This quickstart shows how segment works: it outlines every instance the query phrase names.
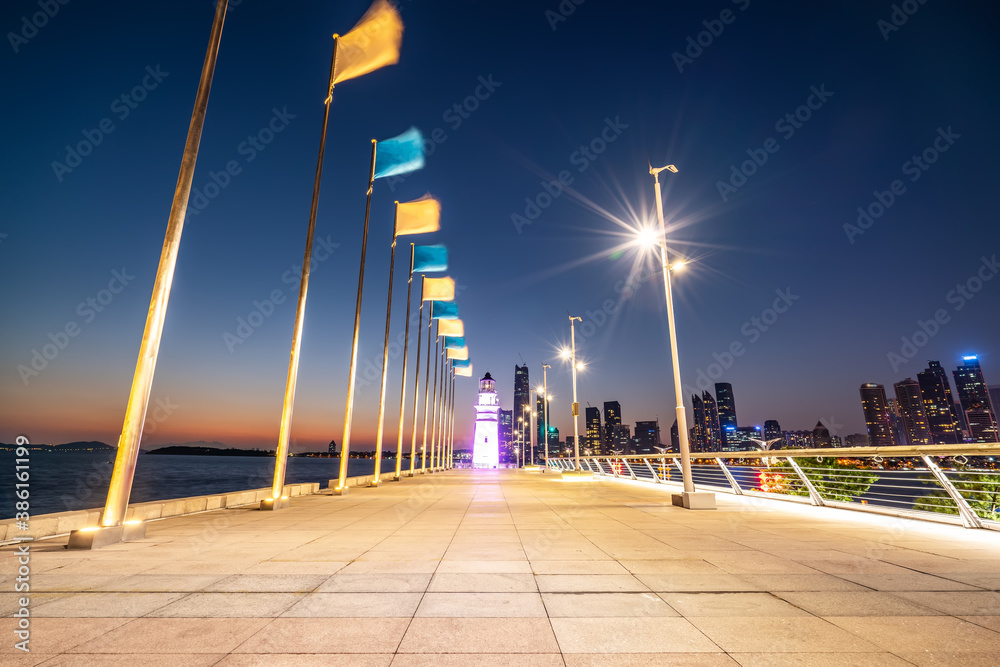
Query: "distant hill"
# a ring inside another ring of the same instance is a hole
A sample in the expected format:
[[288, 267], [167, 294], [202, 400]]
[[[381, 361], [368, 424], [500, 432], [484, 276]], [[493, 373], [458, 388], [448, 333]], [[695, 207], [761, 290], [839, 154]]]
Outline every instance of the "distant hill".
[[218, 456], [241, 456], [274, 457], [274, 450], [245, 449], [233, 448], [223, 448], [203, 446], [170, 445], [145, 452], [149, 455], [195, 455]]
[[62, 444], [53, 446], [55, 450], [60, 451], [116, 451], [116, 447], [97, 441], [81, 441]]
[[163, 443], [152, 448], [148, 451], [170, 447], [203, 447], [223, 449], [229, 448], [226, 444], [216, 441], [187, 441], [189, 442], [175, 443]]
[[[102, 442], [94, 441], [82, 441], [56, 445], [42, 444], [30, 444], [24, 446], [31, 452], [55, 453], [78, 452], [115, 452], [117, 448]], [[0, 443], [0, 451], [14, 451], [19, 445]]]

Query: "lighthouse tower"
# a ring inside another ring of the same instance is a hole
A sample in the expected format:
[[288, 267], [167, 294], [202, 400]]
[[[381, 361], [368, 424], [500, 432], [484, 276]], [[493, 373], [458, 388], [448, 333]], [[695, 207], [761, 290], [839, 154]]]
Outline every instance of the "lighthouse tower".
[[473, 460], [473, 468], [494, 468], [498, 466], [499, 460], [498, 417], [499, 406], [495, 382], [488, 371], [480, 381], [480, 389], [476, 406], [477, 417], [476, 421]]

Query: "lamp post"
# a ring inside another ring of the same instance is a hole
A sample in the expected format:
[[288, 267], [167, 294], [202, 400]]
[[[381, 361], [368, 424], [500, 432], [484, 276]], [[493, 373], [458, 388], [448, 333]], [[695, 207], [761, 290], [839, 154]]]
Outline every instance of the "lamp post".
[[[662, 204], [661, 187], [657, 176], [663, 169], [677, 174], [678, 170], [673, 164], [658, 168], [650, 168], [650, 173], [654, 178], [654, 185], [658, 225], [657, 244], [660, 250], [662, 268], [663, 272], [674, 383], [676, 410], [683, 482], [683, 493], [673, 495], [673, 504], [690, 509], [715, 509], [714, 493], [708, 492], [696, 492], [692, 477], [686, 415], [683, 398], [676, 333], [666, 235]], [[683, 265], [679, 263], [677, 268]]]
[[572, 374], [573, 394], [572, 411], [574, 434], [574, 473], [583, 474], [579, 458], [579, 430], [578, 426], [579, 406], [577, 395], [577, 374], [578, 366], [576, 358], [575, 343], [575, 332], [574, 321], [582, 321], [583, 318], [569, 315], [570, 326], [571, 330], [571, 346], [570, 350], [563, 350], [563, 359], [568, 358], [572, 366]]
[[543, 387], [542, 385], [544, 431], [543, 429], [545, 466], [544, 471], [548, 472], [548, 464], [549, 454], [548, 449], [549, 427], [549, 403], [550, 397], [547, 391], [547, 370], [552, 367], [547, 364], [542, 364], [543, 370]]

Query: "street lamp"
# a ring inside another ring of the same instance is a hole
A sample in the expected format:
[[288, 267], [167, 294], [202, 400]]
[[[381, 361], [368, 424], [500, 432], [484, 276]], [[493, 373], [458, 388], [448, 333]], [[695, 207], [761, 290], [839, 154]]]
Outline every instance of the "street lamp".
[[[672, 503], [688, 509], [712, 509], [716, 507], [714, 493], [695, 491], [691, 470], [690, 453], [686, 415], [683, 398], [672, 296], [670, 270], [662, 203], [661, 187], [658, 178], [660, 172], [666, 170], [676, 174], [678, 170], [673, 164], [664, 167], [648, 169], [654, 178], [654, 185], [658, 223], [658, 231], [656, 242], [660, 249], [661, 261], [664, 278], [665, 292], [673, 370], [675, 397], [683, 483], [683, 494], [673, 494]], [[680, 261], [674, 268], [680, 269], [684, 264]]]
[[543, 370], [543, 385], [542, 387], [544, 419], [544, 441], [545, 463], [545, 471], [548, 472], [548, 464], [549, 454], [548, 450], [549, 428], [549, 423], [548, 419], [549, 411], [549, 403], [550, 397], [547, 391], [547, 370], [552, 367], [547, 364], [542, 364]]
[[592, 473], [584, 473], [581, 467], [579, 457], [579, 430], [578, 426], [579, 406], [577, 398], [577, 371], [583, 368], [583, 364], [578, 364], [576, 359], [575, 342], [575, 332], [574, 321], [582, 321], [582, 318], [569, 315], [570, 326], [571, 330], [571, 346], [569, 350], [563, 349], [562, 354], [563, 359], [568, 359], [572, 366], [573, 399], [572, 408], [572, 412], [574, 432], [574, 471], [569, 476], [592, 477]]

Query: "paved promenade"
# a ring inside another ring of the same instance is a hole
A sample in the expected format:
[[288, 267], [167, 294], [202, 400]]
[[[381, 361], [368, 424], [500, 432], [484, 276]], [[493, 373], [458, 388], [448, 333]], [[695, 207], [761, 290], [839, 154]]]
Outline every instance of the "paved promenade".
[[150, 523], [146, 539], [93, 552], [68, 552], [63, 537], [33, 544], [31, 655], [14, 651], [13, 549], [2, 548], [0, 662], [5, 665], [138, 665], [142, 667], [202, 665], [500, 666], [697, 665], [929, 665], [996, 666], [1000, 656], [1000, 533], [720, 495], [718, 511], [692, 512], [672, 507], [665, 490], [636, 483], [606, 481], [575, 483], [556, 481], [552, 474], [458, 470], [335, 497], [320, 495], [295, 499], [292, 509], [272, 513], [235, 508]]

